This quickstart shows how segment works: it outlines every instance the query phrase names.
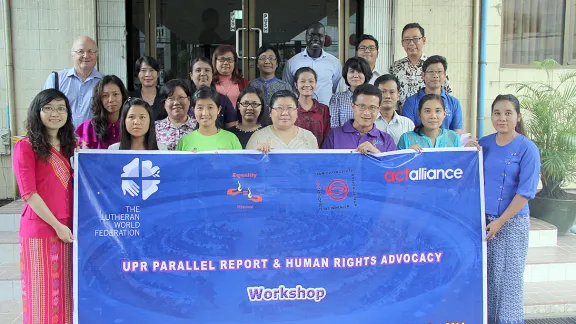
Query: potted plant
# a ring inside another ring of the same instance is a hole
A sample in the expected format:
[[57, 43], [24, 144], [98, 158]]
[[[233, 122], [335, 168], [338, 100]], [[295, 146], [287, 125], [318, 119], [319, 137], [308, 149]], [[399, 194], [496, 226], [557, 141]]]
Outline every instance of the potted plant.
[[571, 227], [576, 219], [576, 195], [567, 192], [562, 188], [569, 183], [576, 183], [576, 71], [572, 70], [562, 72], [555, 69], [559, 66], [552, 58], [547, 60], [534, 62], [532, 66], [544, 71], [547, 79], [543, 82], [514, 83], [507, 86], [514, 88], [521, 103], [523, 119], [526, 127], [527, 134], [538, 147], [541, 155], [541, 175], [542, 189], [536, 194], [536, 198], [529, 202], [531, 215], [557, 226], [559, 235], [565, 234]]

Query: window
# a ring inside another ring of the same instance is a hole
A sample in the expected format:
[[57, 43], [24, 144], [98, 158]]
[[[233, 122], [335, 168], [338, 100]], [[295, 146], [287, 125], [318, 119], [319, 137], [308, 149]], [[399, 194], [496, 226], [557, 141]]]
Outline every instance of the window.
[[530, 65], [533, 61], [551, 58], [563, 65], [576, 64], [576, 25], [574, 21], [576, 17], [576, 0], [503, 0], [502, 25], [502, 65]]

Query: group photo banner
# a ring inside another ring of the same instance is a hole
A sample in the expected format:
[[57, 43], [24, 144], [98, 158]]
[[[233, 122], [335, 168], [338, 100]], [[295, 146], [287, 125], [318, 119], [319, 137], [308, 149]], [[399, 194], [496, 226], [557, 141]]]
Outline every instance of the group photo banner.
[[240, 151], [199, 154], [161, 151], [147, 152], [94, 150], [80, 150], [74, 158], [74, 323], [160, 323], [229, 324], [252, 323], [296, 324], [444, 324], [449, 323], [486, 324], [486, 256], [482, 154], [473, 148], [451, 148], [418, 152], [408, 150], [372, 155], [363, 155], [342, 150], [308, 151], [281, 151], [268, 154]]

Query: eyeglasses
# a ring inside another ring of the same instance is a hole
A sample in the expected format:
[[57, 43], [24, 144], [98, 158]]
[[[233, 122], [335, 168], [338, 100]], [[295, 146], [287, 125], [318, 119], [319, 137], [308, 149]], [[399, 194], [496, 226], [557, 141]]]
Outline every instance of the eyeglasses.
[[239, 103], [242, 107], [247, 108], [250, 106], [255, 109], [262, 105], [263, 104], [253, 101], [254, 102], [250, 102], [244, 101], [246, 102], [241, 102]]
[[379, 107], [374, 105], [368, 106], [364, 104], [354, 104], [358, 109], [360, 112], [364, 112], [368, 110], [369, 110], [370, 113], [374, 113], [379, 111]]
[[439, 76], [444, 74], [446, 72], [442, 70], [440, 71], [425, 71], [425, 73], [430, 74], [434, 76], [434, 75]]
[[57, 107], [43, 106], [45, 107], [41, 107], [42, 112], [47, 113], [45, 114], [50, 114], [54, 112], [56, 112], [59, 114], [63, 114], [67, 112], [67, 108], [65, 107], [60, 107], [62, 106]]
[[257, 59], [260, 61], [264, 62], [268, 60], [272, 61], [273, 62], [277, 60], [278, 59], [274, 56], [261, 56]]
[[223, 63], [234, 63], [234, 57], [218, 57], [217, 60], [218, 62]]
[[165, 100], [170, 104], [175, 102], [176, 101], [177, 101], [182, 104], [183, 103], [185, 103], [188, 98], [189, 97], [175, 97], [177, 98], [171, 97], [169, 97]]
[[272, 107], [272, 109], [277, 111], [277, 112], [281, 114], [285, 112], [287, 112], [289, 113], [293, 112], [298, 108], [294, 106], [283, 107], [279, 106], [277, 107]]
[[98, 51], [97, 50], [93, 50], [91, 49], [86, 51], [82, 49], [79, 49], [72, 52], [75, 53], [81, 56], [82, 56], [86, 53], [88, 53], [88, 55], [94, 55], [98, 53]]
[[360, 46], [358, 47], [358, 51], [366, 51], [373, 52], [377, 50], [376, 46], [372, 45], [370, 46]]
[[402, 39], [402, 43], [405, 45], [409, 45], [411, 41], [412, 42], [415, 44], [416, 44], [424, 37], [415, 37], [417, 38], [412, 38]]

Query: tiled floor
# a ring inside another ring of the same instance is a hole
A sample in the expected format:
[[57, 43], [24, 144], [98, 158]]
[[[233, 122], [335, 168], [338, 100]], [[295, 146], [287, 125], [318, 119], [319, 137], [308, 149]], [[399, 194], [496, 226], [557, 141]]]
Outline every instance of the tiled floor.
[[576, 235], [570, 234], [559, 236], [556, 247], [542, 247], [529, 249], [527, 257], [527, 263], [576, 263]]

